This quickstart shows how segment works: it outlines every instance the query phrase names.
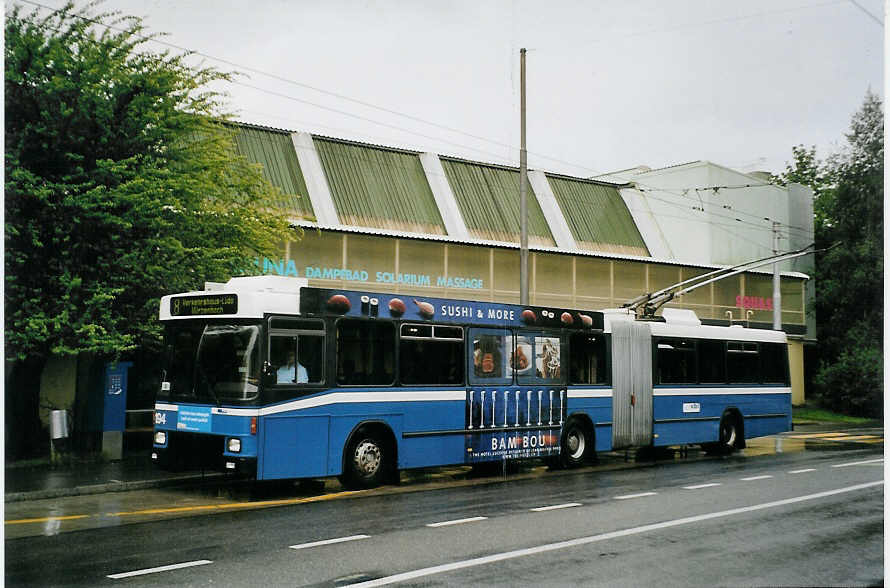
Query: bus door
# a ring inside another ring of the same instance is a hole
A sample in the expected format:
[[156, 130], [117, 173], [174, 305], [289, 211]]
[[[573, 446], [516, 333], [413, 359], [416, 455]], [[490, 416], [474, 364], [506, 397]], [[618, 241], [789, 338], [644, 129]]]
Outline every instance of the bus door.
[[648, 323], [632, 321], [613, 321], [612, 326], [612, 374], [613, 390], [612, 445], [615, 449], [638, 446], [648, 446], [652, 444], [653, 418], [652, 357], [651, 332]]
[[549, 336], [539, 333], [518, 333], [515, 338], [511, 329], [469, 328], [467, 405], [466, 416], [466, 459], [468, 463], [509, 459], [544, 457], [558, 454], [561, 427], [565, 417], [566, 397], [562, 364], [562, 338], [557, 335]]

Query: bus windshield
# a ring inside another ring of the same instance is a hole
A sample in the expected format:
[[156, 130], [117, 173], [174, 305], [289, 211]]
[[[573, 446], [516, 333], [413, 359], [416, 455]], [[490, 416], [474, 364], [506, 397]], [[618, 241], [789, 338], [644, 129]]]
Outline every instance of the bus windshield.
[[242, 402], [255, 399], [258, 395], [260, 378], [259, 327], [255, 325], [214, 324], [205, 325], [172, 325], [168, 331], [167, 341], [169, 356], [164, 386], [170, 390], [162, 390], [162, 395], [169, 394], [170, 399], [183, 399], [209, 401], [219, 404], [223, 402]]

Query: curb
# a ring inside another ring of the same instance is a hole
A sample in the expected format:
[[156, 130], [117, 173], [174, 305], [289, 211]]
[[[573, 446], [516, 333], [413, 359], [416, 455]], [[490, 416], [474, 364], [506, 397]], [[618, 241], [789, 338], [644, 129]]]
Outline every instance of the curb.
[[207, 481], [225, 477], [225, 473], [217, 472], [200, 475], [187, 475], [171, 478], [152, 480], [144, 480], [125, 482], [112, 482], [73, 487], [68, 487], [31, 491], [7, 493], [4, 497], [4, 503], [14, 503], [35, 500], [92, 495], [117, 492], [124, 492], [172, 486], [195, 481]]

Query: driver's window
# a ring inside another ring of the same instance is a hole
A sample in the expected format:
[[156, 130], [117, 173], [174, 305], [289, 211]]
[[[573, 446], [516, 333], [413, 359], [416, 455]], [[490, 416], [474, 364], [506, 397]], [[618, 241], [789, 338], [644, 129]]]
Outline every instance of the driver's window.
[[318, 384], [324, 381], [324, 338], [323, 322], [292, 319], [273, 318], [270, 322], [269, 362], [274, 373], [276, 385]]

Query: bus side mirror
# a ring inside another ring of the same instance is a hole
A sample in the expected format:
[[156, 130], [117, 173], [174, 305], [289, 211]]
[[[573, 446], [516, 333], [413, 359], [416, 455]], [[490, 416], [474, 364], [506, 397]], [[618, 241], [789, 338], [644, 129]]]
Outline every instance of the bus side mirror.
[[264, 386], [271, 386], [277, 384], [277, 374], [275, 370], [270, 362], [266, 361], [263, 365], [262, 375], [262, 379]]

